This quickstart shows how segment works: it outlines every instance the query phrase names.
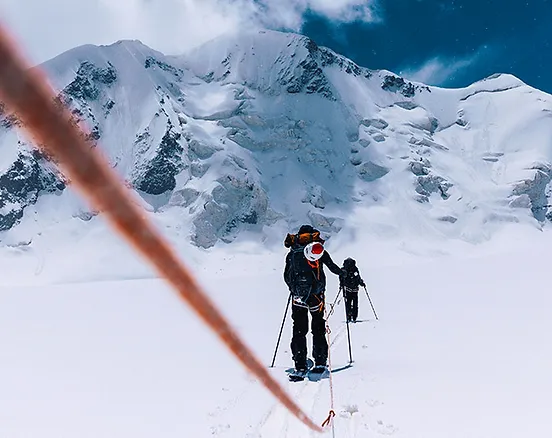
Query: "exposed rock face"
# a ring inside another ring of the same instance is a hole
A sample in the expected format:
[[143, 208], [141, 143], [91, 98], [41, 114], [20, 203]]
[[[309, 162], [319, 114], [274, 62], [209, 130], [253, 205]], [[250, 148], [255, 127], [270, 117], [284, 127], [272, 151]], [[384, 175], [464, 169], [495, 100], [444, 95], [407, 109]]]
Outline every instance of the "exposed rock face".
[[547, 188], [550, 183], [552, 176], [552, 167], [548, 164], [540, 163], [533, 166], [534, 173], [534, 177], [520, 182], [514, 186], [512, 195], [518, 197], [511, 202], [512, 207], [529, 207], [532, 213], [537, 220], [542, 222], [548, 217], [552, 216], [548, 213], [549, 209]]
[[184, 149], [180, 144], [181, 134], [167, 131], [163, 137], [157, 151], [157, 153], [154, 157], [147, 165], [145, 170], [135, 183], [137, 189], [146, 193], [154, 195], [159, 195], [172, 190], [176, 187], [176, 177], [182, 169], [182, 156]]
[[390, 170], [382, 166], [376, 164], [370, 161], [368, 161], [358, 167], [358, 174], [361, 179], [367, 182], [371, 182], [384, 177], [388, 172]]
[[427, 198], [433, 193], [437, 193], [444, 199], [448, 199], [449, 195], [447, 193], [448, 189], [453, 186], [443, 178], [439, 176], [435, 175], [424, 175], [417, 177], [416, 192], [423, 196]]
[[109, 62], [107, 68], [100, 68], [90, 62], [86, 61], [81, 64], [77, 72], [75, 79], [63, 90], [65, 94], [79, 100], [86, 101], [95, 101], [100, 97], [102, 85], [111, 85], [115, 83], [117, 79], [117, 74], [113, 65]]
[[396, 92], [400, 93], [406, 97], [414, 97], [416, 89], [412, 83], [406, 81], [402, 78], [397, 76], [387, 75], [384, 79], [382, 84], [382, 88], [387, 91]]
[[266, 193], [256, 184], [250, 181], [228, 175], [217, 180], [218, 184], [206, 198], [201, 211], [194, 220], [195, 232], [192, 238], [198, 246], [207, 247], [213, 246], [220, 239], [225, 240], [232, 239], [241, 225], [256, 225], [265, 222], [269, 208], [269, 202]]
[[20, 220], [26, 207], [35, 203], [40, 194], [61, 191], [65, 188], [65, 184], [50, 165], [45, 162], [43, 157], [37, 152], [25, 152], [21, 151], [15, 162], [11, 165], [7, 171], [0, 176], [0, 231], [8, 230]]

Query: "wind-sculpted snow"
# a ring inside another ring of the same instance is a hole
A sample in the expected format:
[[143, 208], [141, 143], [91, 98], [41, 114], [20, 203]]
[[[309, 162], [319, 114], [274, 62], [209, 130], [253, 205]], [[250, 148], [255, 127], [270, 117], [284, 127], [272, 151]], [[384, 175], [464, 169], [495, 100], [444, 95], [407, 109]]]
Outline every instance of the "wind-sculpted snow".
[[[43, 64], [58, 95], [59, 104], [70, 106], [75, 122], [83, 126], [93, 145], [102, 149], [107, 159], [160, 221], [176, 221], [191, 241], [202, 248], [233, 241], [244, 231], [264, 235], [274, 226], [289, 228], [308, 221], [330, 235], [349, 227], [363, 227], [373, 233], [398, 236], [412, 231], [477, 241], [484, 239], [506, 221], [546, 223], [552, 215], [549, 206], [552, 152], [552, 98], [509, 75], [495, 75], [463, 89], [443, 89], [410, 82], [388, 71], [366, 69], [303, 36], [263, 30], [218, 38], [191, 52], [177, 56], [165, 56], [136, 41], [121, 41], [109, 46], [81, 46]], [[0, 178], [3, 182], [0, 194], [1, 238], [8, 241], [14, 228], [28, 242], [37, 231], [24, 209], [36, 203], [36, 214], [49, 217], [56, 200], [40, 203], [43, 194], [69, 192], [53, 168], [32, 152], [26, 139], [20, 138], [17, 118], [0, 108]], [[89, 220], [96, 217], [71, 195], [56, 197], [70, 217]]]

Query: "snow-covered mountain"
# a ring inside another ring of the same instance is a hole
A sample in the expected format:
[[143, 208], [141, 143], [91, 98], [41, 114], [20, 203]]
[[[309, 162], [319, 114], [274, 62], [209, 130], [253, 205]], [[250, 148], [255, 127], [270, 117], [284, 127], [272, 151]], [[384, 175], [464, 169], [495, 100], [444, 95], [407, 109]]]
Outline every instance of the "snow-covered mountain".
[[[262, 233], [266, 226], [293, 227], [306, 220], [327, 233], [360, 228], [384, 237], [407, 233], [480, 241], [506, 222], [526, 222], [541, 226], [549, 215], [548, 199], [552, 167], [552, 97], [508, 75], [495, 75], [463, 89], [443, 89], [410, 82], [390, 72], [368, 70], [298, 34], [264, 31], [219, 38], [183, 56], [165, 56], [136, 41], [121, 41], [109, 46], [81, 46], [43, 64], [61, 103], [67, 104], [117, 170], [157, 218], [170, 217], [197, 246], [208, 248], [220, 241], [231, 242], [244, 229]], [[18, 127], [18, 119], [0, 110], [0, 238], [5, 242], [30, 239], [47, 225], [69, 220], [86, 221], [96, 219], [46, 160], [30, 148]]]

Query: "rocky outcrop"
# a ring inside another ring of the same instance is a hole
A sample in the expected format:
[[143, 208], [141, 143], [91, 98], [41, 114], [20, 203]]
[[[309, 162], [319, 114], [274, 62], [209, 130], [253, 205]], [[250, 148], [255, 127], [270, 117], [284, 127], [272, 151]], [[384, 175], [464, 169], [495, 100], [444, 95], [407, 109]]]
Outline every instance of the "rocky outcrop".
[[180, 145], [181, 135], [168, 129], [161, 141], [154, 158], [149, 161], [141, 175], [137, 178], [134, 185], [138, 190], [151, 195], [159, 195], [172, 190], [176, 187], [176, 177], [183, 168], [182, 155], [185, 149]]
[[442, 177], [437, 175], [424, 175], [417, 177], [416, 182], [415, 191], [424, 197], [423, 199], [427, 201], [432, 193], [437, 193], [441, 198], [445, 200], [449, 198], [449, 194], [447, 192], [452, 186], [452, 184]]
[[547, 217], [552, 218], [552, 214], [549, 213], [549, 206], [547, 193], [547, 189], [552, 177], [552, 168], [549, 164], [543, 163], [537, 163], [530, 169], [534, 171], [534, 178], [521, 181], [514, 186], [512, 193], [513, 199], [510, 204], [513, 207], [518, 207], [530, 208], [533, 215], [538, 221], [543, 222]]
[[385, 176], [390, 170], [386, 168], [370, 161], [367, 161], [358, 166], [357, 169], [358, 176], [364, 181], [368, 182], [372, 182]]
[[414, 97], [417, 91], [425, 90], [426, 91], [431, 92], [430, 88], [426, 86], [416, 86], [410, 82], [401, 77], [389, 74], [384, 76], [381, 86], [384, 90], [396, 93], [400, 93], [405, 97], [410, 98]]
[[52, 193], [64, 190], [65, 184], [62, 179], [53, 168], [46, 162], [44, 158], [39, 152], [22, 150], [19, 154], [15, 162], [9, 167], [7, 171], [0, 176], [0, 231], [8, 230], [16, 224], [22, 218], [25, 208], [35, 203], [41, 193]]
[[99, 67], [90, 62], [86, 61], [82, 63], [77, 71], [75, 79], [63, 89], [64, 94], [80, 101], [93, 101], [98, 100], [101, 94], [101, 86], [109, 86], [115, 83], [117, 79], [117, 73], [112, 64], [108, 62], [107, 67], [103, 68]]
[[205, 196], [201, 210], [193, 222], [195, 230], [192, 236], [192, 240], [196, 245], [206, 248], [213, 246], [220, 239], [228, 242], [233, 240], [240, 228], [265, 224], [269, 210], [269, 201], [266, 192], [257, 184], [246, 178], [228, 175], [217, 180], [218, 185], [214, 188], [210, 194]]

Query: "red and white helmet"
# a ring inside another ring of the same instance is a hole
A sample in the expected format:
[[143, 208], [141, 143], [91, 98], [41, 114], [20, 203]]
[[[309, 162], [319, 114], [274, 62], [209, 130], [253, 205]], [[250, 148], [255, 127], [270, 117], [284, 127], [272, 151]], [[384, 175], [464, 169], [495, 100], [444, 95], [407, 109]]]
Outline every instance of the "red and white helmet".
[[308, 260], [312, 262], [319, 260], [322, 256], [324, 252], [324, 248], [322, 244], [319, 242], [312, 242], [305, 246], [304, 250], [304, 254], [307, 259]]

